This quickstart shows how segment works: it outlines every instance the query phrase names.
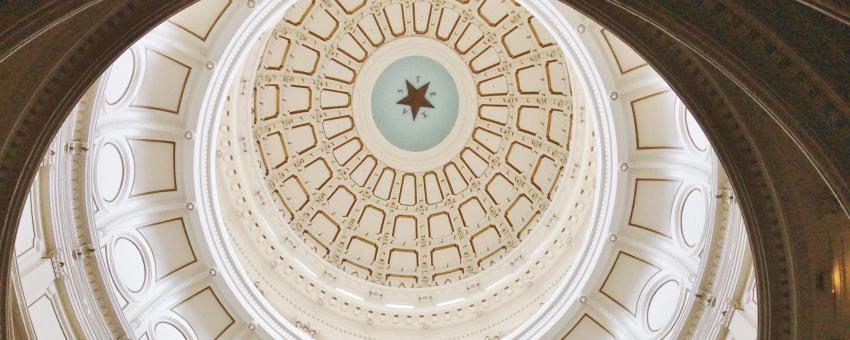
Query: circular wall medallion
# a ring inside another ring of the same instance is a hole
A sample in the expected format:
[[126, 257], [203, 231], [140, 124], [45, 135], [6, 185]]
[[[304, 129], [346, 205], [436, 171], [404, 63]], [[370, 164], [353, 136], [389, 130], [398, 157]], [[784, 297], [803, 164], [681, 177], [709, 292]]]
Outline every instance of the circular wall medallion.
[[119, 281], [130, 291], [134, 293], [140, 292], [144, 286], [147, 274], [147, 269], [143, 254], [139, 246], [125, 237], [121, 237], [115, 242], [112, 255], [113, 261], [120, 261], [120, 265], [114, 265], [115, 274]]
[[169, 322], [160, 322], [155, 325], [154, 330], [155, 338], [158, 339], [177, 340], [188, 339], [179, 328]]
[[656, 332], [666, 327], [672, 320], [678, 311], [681, 297], [681, 291], [679, 283], [673, 279], [662, 284], [656, 291], [652, 293], [647, 309], [647, 326], [651, 331]]
[[120, 150], [113, 143], [105, 143], [99, 152], [96, 162], [96, 187], [105, 202], [112, 202], [116, 200], [120, 194], [125, 174], [125, 170], [122, 156]]
[[107, 83], [104, 94], [107, 104], [112, 105], [118, 104], [126, 96], [132, 82], [135, 69], [136, 60], [132, 49], [129, 49], [120, 56], [110, 68], [107, 78]]
[[701, 241], [704, 230], [706, 226], [707, 213], [706, 208], [706, 198], [702, 190], [696, 189], [692, 189], [686, 196], [682, 205], [679, 223], [680, 225], [683, 241], [690, 247], [694, 247]]
[[695, 148], [700, 151], [705, 151], [709, 149], [710, 143], [707, 138], [705, 134], [701, 129], [691, 113], [688, 111], [686, 111], [686, 131], [690, 140]]
[[458, 97], [457, 88], [449, 72], [438, 62], [430, 58], [418, 56], [410, 56], [398, 60], [389, 65], [380, 75], [371, 94], [372, 118], [384, 138], [393, 145], [403, 150], [414, 152], [423, 151], [433, 148], [447, 137], [456, 123], [458, 112]]

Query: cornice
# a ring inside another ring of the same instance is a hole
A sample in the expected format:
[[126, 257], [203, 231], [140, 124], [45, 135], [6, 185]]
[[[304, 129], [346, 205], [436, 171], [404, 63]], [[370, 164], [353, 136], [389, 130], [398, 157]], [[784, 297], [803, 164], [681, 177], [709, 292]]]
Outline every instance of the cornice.
[[107, 289], [100, 275], [95, 258], [96, 245], [91, 234], [91, 225], [87, 217], [86, 201], [89, 196], [87, 190], [86, 161], [89, 155], [91, 134], [88, 126], [95, 116], [98, 86], [94, 85], [82, 98], [68, 122], [63, 127], [54, 143], [56, 148], [61, 151], [52, 156], [53, 169], [50, 173], [49, 189], [53, 205], [48, 213], [52, 216], [55, 238], [58, 246], [57, 253], [65, 263], [63, 277], [68, 288], [69, 303], [74, 309], [74, 313], [86, 336], [95, 337], [118, 337], [126, 333], [118, 311], [114, 308]]
[[716, 338], [723, 327], [718, 327], [722, 318], [727, 304], [734, 295], [739, 286], [738, 278], [741, 274], [744, 266], [748, 264], [745, 260], [749, 251], [747, 248], [745, 227], [739, 210], [735, 203], [735, 199], [727, 180], [723, 178], [718, 186], [717, 194], [720, 208], [716, 212], [715, 232], [710, 247], [706, 249], [706, 260], [701, 278], [695, 286], [696, 301], [694, 307], [683, 326], [682, 336], [695, 339], [710, 338]]

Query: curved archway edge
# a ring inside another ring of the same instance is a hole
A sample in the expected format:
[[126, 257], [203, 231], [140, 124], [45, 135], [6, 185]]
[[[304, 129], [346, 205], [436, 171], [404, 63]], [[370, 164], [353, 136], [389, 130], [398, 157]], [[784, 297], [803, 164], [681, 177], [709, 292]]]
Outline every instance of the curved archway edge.
[[[644, 56], [680, 95], [708, 135], [730, 177], [745, 218], [754, 255], [759, 291], [759, 331], [762, 338], [788, 338], [837, 339], [850, 337], [850, 298], [846, 284], [834, 294], [823, 282], [835, 270], [850, 270], [839, 263], [849, 250], [835, 246], [850, 243], [850, 127], [850, 57], [850, 31], [844, 22], [815, 9], [819, 5], [794, 2], [772, 2], [767, 7], [753, 2], [709, 1], [700, 2], [562, 0], [610, 29]], [[8, 293], [0, 295], [0, 305], [9, 305], [8, 283], [16, 229], [27, 192], [53, 136], [84, 92], [118, 55], [149, 30], [195, 0], [126, 0], [110, 1], [79, 0], [73, 1], [15, 2], [0, 12], [0, 108], [0, 210], [2, 217], [0, 228], [0, 285]], [[8, 313], [0, 313], [0, 326], [6, 335], [15, 326]], [[68, 145], [52, 152], [69, 152]]]

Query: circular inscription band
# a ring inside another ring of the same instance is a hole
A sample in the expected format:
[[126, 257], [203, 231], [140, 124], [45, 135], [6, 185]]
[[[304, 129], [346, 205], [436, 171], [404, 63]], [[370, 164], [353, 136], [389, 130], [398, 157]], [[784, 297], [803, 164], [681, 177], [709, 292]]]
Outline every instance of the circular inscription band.
[[397, 169], [414, 172], [422, 172], [442, 166], [455, 157], [470, 138], [475, 122], [476, 97], [472, 75], [460, 56], [448, 47], [432, 39], [417, 37], [410, 37], [393, 41], [375, 52], [364, 65], [356, 82], [353, 101], [355, 125], [367, 148], [382, 161]]
[[441, 64], [427, 57], [411, 56], [396, 60], [384, 70], [378, 79], [372, 93], [372, 116], [378, 129], [387, 141], [402, 150], [416, 152], [428, 150], [436, 146], [449, 135], [457, 120], [459, 104], [457, 88], [451, 75]]

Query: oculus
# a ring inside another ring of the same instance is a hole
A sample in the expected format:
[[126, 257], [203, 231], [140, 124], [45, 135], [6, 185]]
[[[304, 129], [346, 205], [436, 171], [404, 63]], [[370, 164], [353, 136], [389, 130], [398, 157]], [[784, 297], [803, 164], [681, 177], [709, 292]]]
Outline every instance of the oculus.
[[419, 56], [410, 56], [399, 59], [388, 66], [379, 76], [372, 93], [372, 115], [376, 125], [382, 136], [395, 146], [403, 150], [412, 152], [428, 150], [439, 144], [449, 135], [457, 120], [459, 101], [456, 85], [448, 71], [438, 62], [430, 58]]

